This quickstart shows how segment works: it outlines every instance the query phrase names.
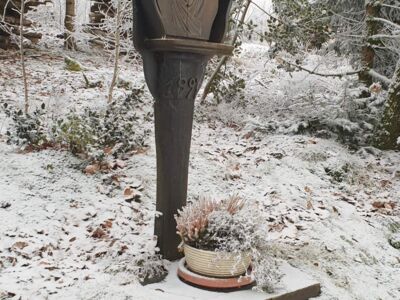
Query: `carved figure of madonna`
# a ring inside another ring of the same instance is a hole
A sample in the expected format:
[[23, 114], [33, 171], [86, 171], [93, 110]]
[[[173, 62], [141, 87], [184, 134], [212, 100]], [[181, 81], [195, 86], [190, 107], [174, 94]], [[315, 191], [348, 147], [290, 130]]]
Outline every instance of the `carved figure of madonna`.
[[188, 33], [197, 36], [201, 36], [201, 21], [199, 17], [201, 16], [201, 11], [204, 4], [204, 0], [172, 0], [172, 9], [175, 13], [172, 15], [174, 22], [174, 24]]
[[208, 39], [210, 34], [211, 26], [212, 25], [218, 10], [218, 0], [156, 0], [159, 11], [161, 16], [164, 21], [165, 30], [168, 35], [183, 36], [201, 39]]

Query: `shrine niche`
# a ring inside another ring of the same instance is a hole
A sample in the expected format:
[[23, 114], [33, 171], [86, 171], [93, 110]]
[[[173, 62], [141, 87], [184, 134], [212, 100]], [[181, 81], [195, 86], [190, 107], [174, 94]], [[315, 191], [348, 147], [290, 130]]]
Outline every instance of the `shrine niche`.
[[184, 1], [178, 0], [157, 0], [157, 6], [159, 10], [160, 17], [165, 27], [164, 29], [166, 36], [175, 36], [200, 39], [205, 40], [209, 39], [214, 18], [215, 19], [218, 9], [218, 2], [214, 0], [188, 0]]

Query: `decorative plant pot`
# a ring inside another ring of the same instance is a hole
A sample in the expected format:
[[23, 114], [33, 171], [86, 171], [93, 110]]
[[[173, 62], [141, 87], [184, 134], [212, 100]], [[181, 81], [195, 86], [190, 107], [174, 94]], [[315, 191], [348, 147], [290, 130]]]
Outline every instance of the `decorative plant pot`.
[[189, 269], [201, 275], [220, 278], [236, 277], [245, 274], [251, 263], [251, 255], [248, 253], [243, 253], [238, 256], [238, 254], [228, 253], [223, 253], [219, 252], [202, 250], [194, 248], [185, 244], [184, 246], [185, 260]]

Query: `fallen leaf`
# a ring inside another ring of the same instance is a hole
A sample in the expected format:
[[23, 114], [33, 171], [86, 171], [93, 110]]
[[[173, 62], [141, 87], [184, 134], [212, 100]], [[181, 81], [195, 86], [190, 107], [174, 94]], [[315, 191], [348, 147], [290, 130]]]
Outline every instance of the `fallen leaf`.
[[93, 175], [97, 173], [100, 169], [99, 165], [95, 164], [96, 165], [89, 165], [85, 168], [84, 173], [87, 175]]
[[382, 180], [380, 181], [380, 185], [383, 189], [384, 188], [392, 184], [392, 182], [388, 180]]
[[118, 250], [118, 255], [121, 255], [125, 253], [128, 248], [126, 245], [123, 245], [119, 251]]
[[105, 147], [103, 151], [104, 151], [104, 153], [108, 155], [112, 153], [113, 148], [111, 147]]
[[251, 131], [247, 133], [243, 136], [244, 139], [248, 139], [254, 136], [254, 131]]
[[307, 209], [313, 209], [313, 207], [311, 199], [307, 199]]
[[101, 239], [105, 237], [106, 235], [106, 234], [100, 227], [98, 228], [93, 232], [92, 237], [97, 239]]
[[19, 250], [21, 250], [28, 246], [28, 243], [21, 241], [14, 243], [11, 248], [13, 250], [21, 249]]
[[102, 229], [103, 228], [104, 229], [108, 229], [112, 228], [113, 222], [111, 219], [109, 219], [105, 221], [101, 224]]
[[342, 200], [352, 205], [356, 205], [358, 203], [353, 199], [349, 198], [345, 196], [343, 196], [339, 199]]
[[107, 251], [99, 251], [101, 252], [97, 252], [95, 255], [96, 258], [103, 257], [105, 254], [106, 256]]
[[133, 155], [144, 154], [146, 154], [149, 149], [149, 147], [140, 147], [133, 151], [132, 152]]
[[394, 202], [386, 202], [380, 201], [376, 201], [372, 203], [372, 206], [377, 209], [383, 209], [381, 208], [390, 209], [394, 209], [396, 205]]
[[129, 202], [129, 203], [133, 201], [139, 202], [142, 195], [142, 194], [135, 189], [131, 187], [127, 187], [126, 189], [125, 187], [124, 193], [125, 201]]
[[1, 210], [2, 209], [6, 209], [12, 206], [11, 205], [9, 202], [1, 202], [0, 205]]
[[123, 161], [119, 159], [117, 159], [115, 163], [116, 167], [121, 168], [121, 169], [126, 167], [127, 164]]
[[253, 154], [258, 150], [261, 148], [257, 146], [251, 146], [253, 147], [249, 147], [244, 151], [247, 152], [252, 152]]
[[16, 295], [16, 293], [11, 292], [7, 292], [7, 298], [14, 298]]
[[284, 155], [285, 154], [279, 153], [270, 153], [270, 155], [276, 159], [280, 160], [283, 159]]

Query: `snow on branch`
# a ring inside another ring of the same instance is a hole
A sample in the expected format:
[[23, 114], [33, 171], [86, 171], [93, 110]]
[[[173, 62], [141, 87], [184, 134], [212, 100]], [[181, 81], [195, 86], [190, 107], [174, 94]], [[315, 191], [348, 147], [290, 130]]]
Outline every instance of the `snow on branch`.
[[371, 77], [383, 83], [387, 86], [390, 86], [392, 82], [389, 78], [379, 73], [372, 69], [370, 69], [368, 73]]
[[372, 18], [374, 21], [379, 21], [384, 23], [388, 25], [397, 28], [395, 29], [400, 29], [400, 25], [397, 24], [389, 20], [383, 18], [379, 18], [376, 17]]
[[354, 75], [358, 74], [362, 71], [360, 70], [352, 71], [341, 73], [321, 73], [314, 70], [310, 70], [299, 65], [294, 63], [292, 63], [281, 58], [280, 58], [284, 63], [297, 68], [310, 74], [325, 77], [338, 77]]
[[379, 4], [383, 7], [385, 7], [395, 9], [400, 9], [400, 7], [398, 6], [387, 4]]
[[[345, 72], [341, 73], [322, 73], [315, 70], [311, 70], [299, 65], [280, 58], [283, 62], [284, 63], [290, 66], [297, 68], [310, 74], [319, 76], [324, 77], [340, 77], [353, 75], [357, 75], [363, 71], [362, 69], [358, 70]], [[372, 69], [371, 68], [368, 72], [368, 73], [371, 77], [380, 82], [383, 83], [384, 86], [389, 87], [392, 82], [389, 78], [379, 73]]]
[[384, 34], [375, 34], [377, 35], [373, 35], [368, 38], [373, 39], [386, 39], [384, 38], [391, 39], [399, 39], [400, 37], [400, 35], [396, 35]]

